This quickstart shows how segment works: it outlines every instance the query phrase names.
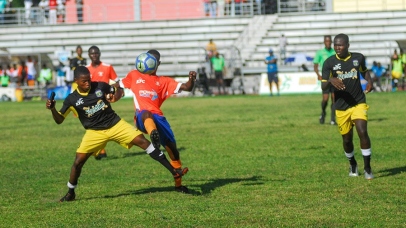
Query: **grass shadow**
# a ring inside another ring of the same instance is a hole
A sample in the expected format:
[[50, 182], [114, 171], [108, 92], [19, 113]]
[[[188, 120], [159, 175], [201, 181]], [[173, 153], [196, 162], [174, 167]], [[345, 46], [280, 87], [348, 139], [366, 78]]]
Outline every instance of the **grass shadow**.
[[391, 176], [399, 174], [403, 172], [406, 172], [406, 166], [402, 166], [404, 167], [399, 167], [387, 169], [379, 171], [379, 173], [381, 173], [383, 174], [379, 176], [381, 177], [384, 177]]
[[368, 122], [372, 121], [373, 122], [377, 121], [375, 122], [381, 122], [386, 120], [389, 118], [372, 118], [367, 120], [369, 121]]
[[[259, 185], [263, 184], [262, 176], [253, 176], [248, 178], [224, 178], [209, 180], [209, 182], [199, 185], [190, 185], [189, 192], [187, 195], [200, 196], [209, 194], [216, 189], [229, 184], [241, 182], [248, 182], [242, 184], [245, 186]], [[154, 187], [136, 190], [134, 191], [128, 191], [124, 193], [113, 195], [108, 195], [83, 199], [80, 200], [90, 200], [100, 198], [115, 198], [125, 196], [133, 195], [148, 194], [156, 192], [173, 192], [175, 187]], [[191, 188], [199, 188], [202, 190], [200, 191], [195, 190]]]
[[132, 152], [124, 153], [118, 156], [119, 155], [111, 155], [109, 153], [107, 159], [110, 160], [125, 158], [138, 156], [145, 155], [146, 155], [146, 152], [144, 151], [140, 152]]

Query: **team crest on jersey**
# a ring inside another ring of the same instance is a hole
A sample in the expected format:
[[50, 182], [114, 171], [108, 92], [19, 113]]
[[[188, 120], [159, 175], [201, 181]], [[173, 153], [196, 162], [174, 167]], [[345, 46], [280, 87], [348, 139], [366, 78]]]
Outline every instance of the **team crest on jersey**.
[[82, 104], [84, 104], [83, 98], [79, 98], [76, 103], [75, 105], [78, 106]]
[[355, 66], [359, 66], [359, 64], [358, 60], [353, 60], [353, 65]]
[[341, 64], [339, 63], [340, 64], [336, 64], [333, 68], [333, 70], [340, 70], [341, 68]]
[[103, 76], [103, 72], [98, 72], [98, 76], [102, 77]]
[[159, 81], [156, 81], [155, 85], [156, 83], [156, 86], [160, 86], [160, 85]]
[[98, 97], [102, 97], [103, 96], [103, 92], [99, 89], [95, 91], [96, 96]]

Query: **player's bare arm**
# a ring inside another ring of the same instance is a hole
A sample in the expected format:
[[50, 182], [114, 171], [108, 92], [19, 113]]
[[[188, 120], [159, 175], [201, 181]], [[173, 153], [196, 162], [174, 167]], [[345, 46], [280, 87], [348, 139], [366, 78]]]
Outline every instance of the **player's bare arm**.
[[124, 92], [123, 88], [119, 87], [119, 83], [114, 83], [116, 84], [111, 85], [111, 89], [110, 93], [106, 94], [106, 99], [111, 103], [113, 103], [119, 100], [124, 96]]
[[180, 86], [180, 90], [185, 91], [192, 91], [192, 90], [194, 86], [195, 80], [196, 82], [196, 77], [197, 73], [194, 71], [190, 71], [189, 74], [189, 78], [188, 82], [184, 83]]
[[51, 110], [52, 115], [54, 120], [57, 124], [61, 124], [64, 121], [65, 117], [60, 114], [55, 108], [56, 101], [54, 100], [51, 101], [49, 98], [46, 103], [46, 108], [50, 110]]
[[320, 64], [314, 64], [314, 71], [316, 74], [319, 81], [323, 80], [322, 79], [322, 76], [320, 74], [318, 69], [319, 65]]
[[345, 86], [342, 80], [339, 79], [335, 77], [330, 77], [332, 78], [328, 78], [330, 79], [326, 81], [327, 80], [322, 80], [322, 90], [324, 90], [328, 89], [330, 85], [332, 85], [338, 90], [345, 90]]
[[367, 70], [364, 75], [364, 79], [369, 83], [367, 83], [365, 93], [369, 93], [370, 92], [374, 89], [373, 86], [373, 82], [371, 77], [370, 74], [369, 70]]

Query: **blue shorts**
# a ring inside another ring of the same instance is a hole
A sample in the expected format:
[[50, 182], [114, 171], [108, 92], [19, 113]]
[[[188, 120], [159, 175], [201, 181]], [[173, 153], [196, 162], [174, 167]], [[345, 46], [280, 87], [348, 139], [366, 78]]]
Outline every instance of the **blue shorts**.
[[[156, 125], [157, 129], [159, 133], [160, 141], [161, 145], [165, 147], [167, 142], [171, 142], [176, 143], [176, 141], [172, 130], [169, 123], [164, 116], [161, 116], [157, 114], [151, 114], [153, 115], [153, 119]], [[136, 127], [141, 131], [145, 133], [147, 133], [143, 122], [141, 116], [144, 111], [140, 111], [142, 112], [136, 112], [135, 115], [135, 119]]]
[[277, 72], [270, 72], [266, 73], [268, 74], [268, 82], [271, 83], [273, 82], [278, 83], [278, 77]]

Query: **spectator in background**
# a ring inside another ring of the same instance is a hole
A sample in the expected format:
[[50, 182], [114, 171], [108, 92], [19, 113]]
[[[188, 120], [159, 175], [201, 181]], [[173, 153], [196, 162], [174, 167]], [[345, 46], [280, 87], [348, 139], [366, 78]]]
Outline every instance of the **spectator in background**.
[[212, 63], [211, 64], [211, 59], [214, 55], [215, 52], [217, 52], [217, 47], [215, 43], [214, 44], [213, 39], [210, 39], [208, 44], [206, 46], [206, 62], [208, 63], [210, 72], [208, 73], [211, 74], [212, 74], [213, 70]]
[[284, 34], [281, 34], [281, 36], [279, 40], [280, 56], [281, 59], [284, 63], [284, 61], [286, 57], [286, 47], [288, 44], [287, 38], [286, 38]]
[[[101, 62], [100, 58], [101, 54], [100, 49], [96, 46], [91, 46], [88, 51], [88, 54], [91, 61], [91, 63], [86, 66], [89, 69], [92, 83], [93, 82], [104, 82], [110, 85], [110, 81], [115, 81], [116, 83], [119, 79], [112, 65]], [[107, 157], [106, 150], [103, 148], [100, 152], [95, 158], [98, 160]]]
[[16, 64], [13, 64], [13, 68], [9, 63], [7, 66], [6, 73], [9, 77], [10, 75], [10, 86], [12, 87], [16, 87], [16, 85], [18, 81], [18, 73]]
[[[224, 82], [224, 76], [223, 76], [225, 68], [225, 61], [223, 57], [222, 56], [221, 57], [219, 52], [215, 52], [215, 54], [211, 59], [211, 63], [212, 63], [215, 76], [217, 84], [218, 89], [218, 93], [219, 95], [224, 94], [225, 96], [226, 92]], [[221, 88], [223, 89], [223, 93], [221, 93]]]
[[47, 24], [48, 23], [47, 19], [48, 21], [49, 13], [49, 4], [48, 0], [41, 0], [39, 4], [38, 5], [41, 11], [42, 21], [43, 24]]
[[25, 16], [26, 23], [29, 25], [31, 25], [32, 21], [31, 23], [31, 8], [33, 4], [33, 1], [31, 0], [24, 0]]
[[49, 24], [57, 24], [57, 1], [55, 0], [49, 0]]
[[57, 0], [57, 21], [62, 22], [60, 23], [65, 23], [66, 13], [66, 0]]
[[217, 13], [218, 17], [222, 17], [224, 16], [225, 0], [217, 0]]
[[391, 73], [392, 79], [392, 91], [397, 91], [398, 83], [402, 76], [404, 71], [404, 65], [400, 58], [399, 59], [399, 55], [395, 53], [392, 57], [392, 69]]
[[371, 70], [372, 72], [374, 77], [373, 78], [373, 82], [375, 83], [374, 88], [381, 92], [383, 91], [381, 86], [382, 76], [384, 76], [386, 73], [386, 68], [382, 67], [380, 62], [373, 61], [373, 67], [372, 65]]
[[87, 64], [86, 58], [82, 57], [82, 55], [83, 51], [81, 46], [79, 44], [76, 48], [76, 52], [77, 56], [70, 60], [71, 75], [66, 75], [66, 80], [68, 85], [71, 85], [73, 82], [72, 72], [79, 66], [86, 66]]
[[10, 82], [10, 77], [11, 76], [7, 75], [6, 71], [7, 70], [2, 68], [4, 67], [0, 66], [0, 82], [2, 87], [8, 87]]
[[269, 57], [268, 55], [265, 59], [265, 64], [267, 64], [267, 71], [269, 86], [270, 92], [270, 96], [273, 96], [272, 85], [273, 87], [273, 82], [275, 83], [277, 90], [277, 94], [279, 97], [279, 86], [278, 75], [277, 58], [274, 56], [273, 51], [271, 48], [269, 51]]
[[7, 0], [0, 0], [0, 24], [4, 24], [5, 13], [5, 9], [7, 4]]
[[235, 6], [235, 15], [242, 15], [242, 9], [241, 5], [243, 1], [244, 0], [234, 0]]
[[42, 70], [41, 68], [39, 76], [37, 80], [38, 80], [40, 86], [42, 87], [46, 87], [50, 85], [52, 80], [52, 71], [51, 69], [47, 67], [46, 63], [45, 62], [42, 66]]
[[77, 15], [77, 19], [79, 23], [82, 23], [83, 21], [83, 7], [84, 1], [82, 0], [76, 0], [76, 5]]
[[65, 79], [66, 81], [66, 72], [69, 67], [64, 65], [63, 63], [59, 61], [59, 64], [56, 68], [56, 84], [58, 87], [62, 86], [66, 86]]
[[17, 78], [18, 76], [17, 86], [23, 86], [27, 85], [27, 75], [28, 69], [26, 65], [25, 61], [21, 61], [19, 68], [18, 66], [18, 71]]
[[36, 61], [32, 59], [32, 57], [31, 56], [27, 56], [27, 59], [25, 63], [27, 67], [27, 85], [32, 86], [36, 85], [35, 84], [35, 80], [37, 75], [36, 65]]
[[[324, 61], [331, 56], [336, 54], [334, 50], [331, 46], [332, 42], [331, 35], [325, 35], [324, 38], [324, 48], [321, 49], [317, 51], [313, 60], [313, 69], [317, 76], [317, 78], [320, 82], [322, 80], [321, 71], [323, 68]], [[334, 87], [330, 85], [330, 88], [322, 91], [322, 99], [321, 106], [322, 112], [319, 118], [319, 122], [320, 124], [324, 124], [326, 115], [326, 109], [328, 105], [329, 96], [330, 94], [331, 100], [331, 119], [330, 124], [335, 126], [336, 122], [335, 118], [334, 93]]]

